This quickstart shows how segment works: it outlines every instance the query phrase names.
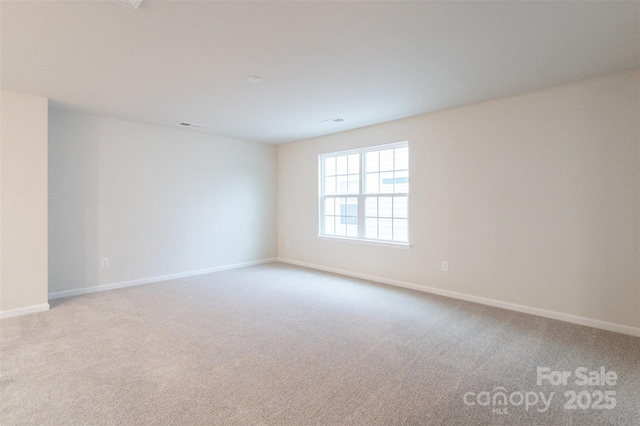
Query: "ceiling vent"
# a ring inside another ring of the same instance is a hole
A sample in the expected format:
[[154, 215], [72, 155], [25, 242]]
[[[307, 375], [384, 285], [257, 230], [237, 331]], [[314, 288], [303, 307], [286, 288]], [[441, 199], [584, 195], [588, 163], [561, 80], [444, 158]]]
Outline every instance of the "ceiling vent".
[[143, 0], [111, 0], [119, 4], [124, 5], [130, 7], [134, 9], [138, 9], [140, 6]]
[[322, 121], [321, 122], [322, 124], [331, 123], [339, 123], [345, 121], [343, 118], [332, 118], [334, 119], [330, 119]]
[[203, 126], [199, 124], [192, 123], [186, 122], [179, 122], [177, 125], [181, 127], [190, 128], [202, 128]]

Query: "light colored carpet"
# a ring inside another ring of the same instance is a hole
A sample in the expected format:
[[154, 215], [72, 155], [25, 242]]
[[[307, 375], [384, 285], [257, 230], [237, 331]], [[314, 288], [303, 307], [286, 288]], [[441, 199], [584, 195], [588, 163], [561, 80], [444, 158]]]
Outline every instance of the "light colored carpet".
[[[0, 425], [79, 425], [295, 425], [481, 425], [485, 424], [640, 425], [640, 339], [633, 337], [315, 271], [277, 263], [53, 301], [51, 311], [0, 321]], [[612, 386], [576, 386], [572, 375], [567, 386], [536, 385], [537, 366], [570, 371], [582, 366], [595, 371], [602, 365], [618, 374], [618, 382]], [[465, 393], [492, 392], [501, 385], [517, 404], [520, 392], [543, 392], [546, 398], [555, 391], [549, 410], [541, 414], [542, 402], [526, 410], [525, 405], [487, 406], [464, 404]], [[615, 391], [615, 409], [564, 408], [566, 391], [582, 392]], [[506, 408], [507, 414], [492, 413], [492, 408]]]

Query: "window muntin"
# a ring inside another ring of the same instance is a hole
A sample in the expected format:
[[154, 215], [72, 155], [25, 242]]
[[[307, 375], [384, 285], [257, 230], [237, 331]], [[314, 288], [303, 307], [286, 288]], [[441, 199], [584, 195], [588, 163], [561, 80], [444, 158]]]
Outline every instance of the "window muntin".
[[399, 143], [351, 151], [320, 155], [320, 235], [399, 243], [408, 243], [409, 150], [407, 142]]

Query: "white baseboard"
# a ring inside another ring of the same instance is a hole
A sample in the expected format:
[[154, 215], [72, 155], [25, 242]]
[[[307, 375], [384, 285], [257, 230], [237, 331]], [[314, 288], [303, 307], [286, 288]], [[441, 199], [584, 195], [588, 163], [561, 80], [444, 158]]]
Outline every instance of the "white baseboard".
[[228, 270], [274, 262], [278, 259], [270, 258], [260, 260], [220, 266], [211, 268], [159, 276], [102, 285], [78, 289], [49, 293], [49, 300], [81, 295], [111, 290], [121, 288], [134, 286], [170, 280]]
[[46, 311], [50, 309], [48, 302], [43, 304], [33, 305], [31, 306], [2, 311], [0, 311], [0, 319], [8, 318], [18, 316]]
[[640, 337], [640, 328], [583, 317], [508, 302], [446, 290], [416, 284], [402, 281], [358, 273], [345, 270], [317, 265], [284, 258], [278, 258], [279, 262], [287, 263], [300, 266], [339, 274], [419, 291], [472, 302], [501, 308], [567, 322], [599, 329]]

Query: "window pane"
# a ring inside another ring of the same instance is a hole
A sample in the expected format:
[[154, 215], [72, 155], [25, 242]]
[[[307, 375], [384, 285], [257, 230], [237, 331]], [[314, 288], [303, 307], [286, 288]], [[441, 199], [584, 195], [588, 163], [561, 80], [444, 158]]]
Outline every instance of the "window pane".
[[407, 219], [395, 219], [393, 224], [394, 228], [394, 241], [407, 242], [408, 240], [408, 234]]
[[377, 207], [378, 203], [378, 198], [376, 197], [367, 197], [366, 202], [366, 208], [365, 215], [368, 217], [377, 217], [378, 215]]
[[366, 187], [365, 189], [366, 193], [379, 193], [379, 174], [377, 173], [368, 173], [366, 176]]
[[340, 175], [343, 174], [347, 174], [347, 156], [338, 156], [336, 160], [337, 164], [336, 169], [336, 174]]
[[328, 177], [326, 178], [325, 179], [325, 183], [324, 190], [326, 195], [332, 195], [336, 194], [336, 178], [334, 177]]
[[357, 223], [355, 224], [347, 224], [347, 236], [352, 237], [358, 237], [358, 232], [357, 217], [355, 221]]
[[408, 147], [399, 148], [395, 149], [395, 170], [408, 170]]
[[335, 200], [332, 198], [326, 198], [325, 201], [325, 207], [324, 214], [327, 215], [334, 215], [335, 213]]
[[356, 216], [357, 216], [357, 207], [358, 201], [357, 197], [350, 196], [352, 197], [349, 197], [345, 198], [345, 202], [349, 205], [349, 215]]
[[392, 232], [393, 226], [392, 219], [379, 219], [379, 239], [386, 240], [392, 240], [393, 238], [393, 230]]
[[396, 171], [395, 174], [395, 180], [394, 178], [395, 186], [395, 193], [409, 193], [409, 182], [408, 171]]
[[379, 197], [378, 206], [378, 213], [379, 217], [385, 217], [389, 218], [392, 217], [392, 197]]
[[324, 223], [325, 228], [324, 230], [325, 234], [330, 235], [334, 235], [335, 233], [334, 225], [335, 221], [333, 216], [326, 216], [325, 219], [325, 225]]
[[367, 218], [365, 223], [366, 225], [365, 234], [365, 238], [373, 239], [377, 239], [378, 237], [378, 226], [377, 228], [378, 223], [377, 219], [373, 218]]
[[347, 236], [346, 229], [346, 225], [347, 227], [346, 221], [342, 222], [341, 220], [337, 220], [335, 225], [336, 229], [335, 231], [335, 235], [340, 236]]
[[348, 189], [347, 193], [350, 194], [359, 194], [360, 190], [359, 174], [355, 174], [353, 175], [348, 175]]
[[336, 177], [337, 183], [337, 190], [336, 194], [340, 194], [339, 195], [348, 193], [348, 176], [344, 175], [342, 176], [338, 176]]
[[348, 156], [348, 173], [351, 174], [355, 174], [359, 173], [360, 167], [360, 158], [359, 154], [353, 154]]
[[367, 173], [370, 172], [377, 172], [379, 169], [379, 155], [378, 151], [373, 151], [375, 152], [368, 152], [366, 153], [365, 162], [365, 170]]
[[338, 197], [336, 198], [335, 199], [335, 215], [337, 216], [343, 216], [346, 209], [345, 205], [347, 200], [343, 197]]
[[393, 149], [390, 149], [386, 150], [380, 151], [380, 171], [388, 171], [393, 170], [394, 166], [394, 154], [393, 156], [394, 151]]
[[401, 197], [394, 197], [393, 204], [393, 214], [394, 218], [407, 218], [408, 209], [408, 205], [407, 196]]
[[335, 157], [328, 157], [330, 158], [325, 158], [325, 164], [324, 168], [325, 176], [331, 176], [336, 174], [336, 161]]
[[357, 198], [351, 197], [347, 198], [336, 198], [336, 206], [339, 211], [335, 212], [340, 216], [340, 223], [343, 224], [351, 223], [352, 224], [357, 224], [358, 211]]
[[385, 172], [380, 174], [380, 186], [379, 193], [394, 193], [394, 172]]
[[345, 199], [345, 210], [340, 212], [342, 216], [347, 216], [347, 220], [349, 224], [357, 224], [358, 210], [358, 203], [357, 198], [353, 197], [348, 197], [350, 198]]

